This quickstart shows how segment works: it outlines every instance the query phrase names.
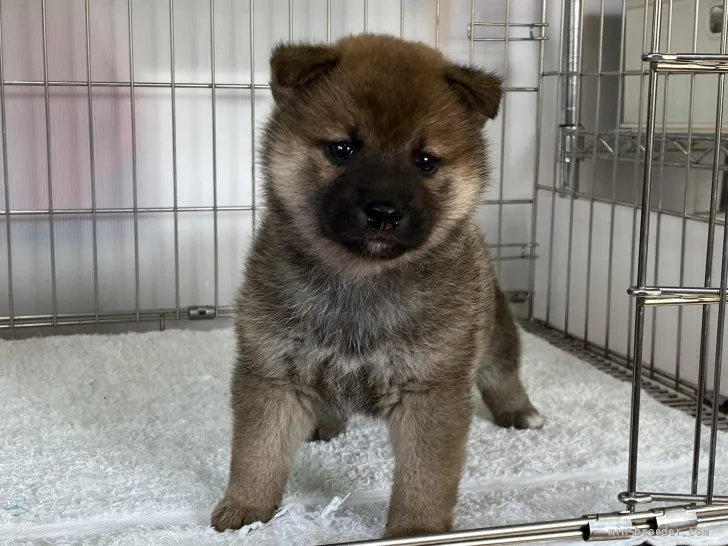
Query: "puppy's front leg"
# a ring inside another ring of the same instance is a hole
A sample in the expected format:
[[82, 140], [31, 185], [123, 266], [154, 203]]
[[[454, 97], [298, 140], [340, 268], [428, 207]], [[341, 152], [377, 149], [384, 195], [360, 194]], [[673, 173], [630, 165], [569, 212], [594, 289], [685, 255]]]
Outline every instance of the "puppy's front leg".
[[452, 526], [453, 510], [457, 500], [458, 488], [465, 459], [467, 436], [473, 410], [470, 392], [466, 385], [449, 388], [438, 388], [425, 392], [406, 392], [390, 417], [390, 434], [395, 455], [395, 468], [393, 488], [384, 538], [411, 536], [449, 531]]
[[216, 506], [211, 517], [211, 524], [216, 530], [237, 529], [245, 525], [258, 521], [266, 522], [273, 516], [281, 500], [295, 454], [299, 445], [309, 437], [314, 427], [315, 415], [307, 403], [307, 399], [290, 383], [280, 380], [272, 380], [252, 375], [242, 375], [235, 378], [233, 389], [233, 436], [229, 480], [225, 496]]

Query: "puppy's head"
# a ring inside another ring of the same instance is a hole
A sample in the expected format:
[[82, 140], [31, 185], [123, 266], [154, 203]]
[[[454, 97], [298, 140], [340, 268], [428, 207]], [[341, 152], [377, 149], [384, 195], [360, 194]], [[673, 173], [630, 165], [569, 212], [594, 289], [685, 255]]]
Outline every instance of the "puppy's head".
[[267, 194], [295, 226], [299, 237], [322, 259], [332, 266], [359, 272], [375, 272], [410, 260], [448, 239], [448, 235], [473, 213], [486, 180], [486, 158], [482, 130], [486, 121], [497, 116], [501, 98], [501, 80], [492, 74], [449, 61], [438, 51], [425, 45], [386, 36], [366, 35], [345, 38], [331, 45], [278, 45], [271, 57], [271, 88], [276, 105], [262, 142]]

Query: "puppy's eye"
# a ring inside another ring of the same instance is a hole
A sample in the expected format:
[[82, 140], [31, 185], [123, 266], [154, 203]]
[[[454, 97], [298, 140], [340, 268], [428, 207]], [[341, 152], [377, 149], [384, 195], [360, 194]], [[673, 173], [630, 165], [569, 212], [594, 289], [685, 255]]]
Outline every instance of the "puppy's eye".
[[414, 162], [416, 167], [424, 174], [428, 175], [433, 173], [437, 168], [439, 164], [439, 159], [435, 156], [429, 153], [425, 152], [419, 152], [415, 157]]
[[336, 164], [343, 164], [353, 157], [355, 150], [353, 144], [347, 141], [333, 141], [326, 144], [326, 154], [331, 161]]

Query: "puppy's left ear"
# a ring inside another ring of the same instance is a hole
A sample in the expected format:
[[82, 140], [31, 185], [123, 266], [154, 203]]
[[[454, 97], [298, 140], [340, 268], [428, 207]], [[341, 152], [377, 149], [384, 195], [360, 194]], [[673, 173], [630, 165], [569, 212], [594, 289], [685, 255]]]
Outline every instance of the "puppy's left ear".
[[498, 114], [502, 96], [502, 78], [494, 74], [471, 67], [457, 64], [451, 64], [446, 69], [445, 76], [447, 81], [465, 103], [482, 118], [480, 122], [484, 123], [488, 119], [494, 119]]
[[279, 101], [291, 98], [297, 90], [304, 88], [336, 67], [339, 63], [340, 53], [334, 46], [307, 44], [279, 44], [273, 49], [270, 60], [271, 78], [270, 84], [274, 100]]

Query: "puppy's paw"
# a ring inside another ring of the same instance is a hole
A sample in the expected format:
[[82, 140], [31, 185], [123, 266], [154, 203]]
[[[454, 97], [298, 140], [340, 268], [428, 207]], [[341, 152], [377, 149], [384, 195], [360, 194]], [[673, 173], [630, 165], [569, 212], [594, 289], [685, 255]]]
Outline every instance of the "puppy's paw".
[[509, 412], [501, 412], [494, 415], [494, 420], [497, 425], [506, 428], [513, 427], [517, 429], [542, 429], [545, 423], [545, 418], [533, 407], [528, 409]]
[[220, 532], [230, 529], [235, 530], [239, 529], [244, 526], [257, 522], [266, 522], [270, 520], [278, 508], [274, 506], [262, 507], [264, 506], [252, 506], [234, 499], [225, 498], [219, 502], [213, 511], [211, 518], [211, 526]]

